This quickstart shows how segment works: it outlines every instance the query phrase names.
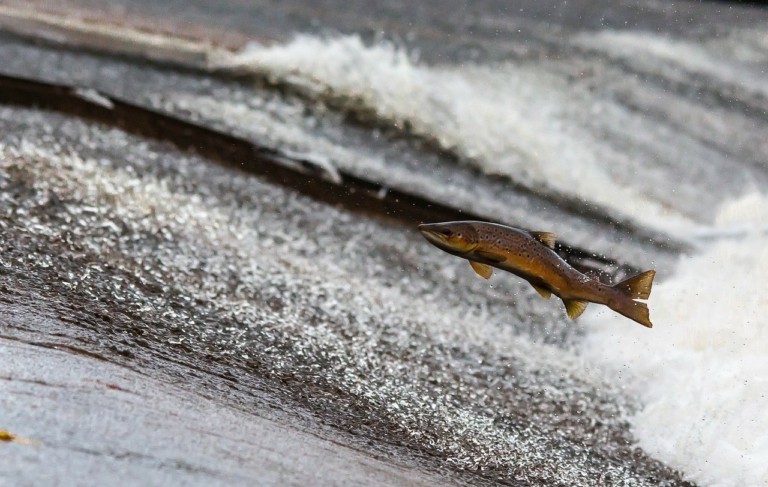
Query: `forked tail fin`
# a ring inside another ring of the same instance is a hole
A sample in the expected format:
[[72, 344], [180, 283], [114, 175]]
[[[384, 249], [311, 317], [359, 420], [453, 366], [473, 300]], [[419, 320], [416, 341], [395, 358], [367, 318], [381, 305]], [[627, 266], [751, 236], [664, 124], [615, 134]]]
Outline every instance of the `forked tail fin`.
[[629, 278], [614, 285], [613, 288], [618, 290], [623, 294], [632, 299], [648, 299], [650, 295], [654, 277], [655, 275], [655, 270], [649, 270]]
[[649, 317], [649, 310], [645, 302], [635, 301], [627, 299], [621, 305], [613, 309], [619, 313], [651, 329], [653, 325]]
[[623, 300], [620, 305], [612, 309], [633, 320], [649, 328], [653, 326], [649, 317], [649, 310], [645, 302], [634, 301], [637, 299], [641, 299], [645, 300], [649, 298], [655, 274], [655, 270], [649, 270], [636, 275], [618, 283], [612, 287], [630, 299]]

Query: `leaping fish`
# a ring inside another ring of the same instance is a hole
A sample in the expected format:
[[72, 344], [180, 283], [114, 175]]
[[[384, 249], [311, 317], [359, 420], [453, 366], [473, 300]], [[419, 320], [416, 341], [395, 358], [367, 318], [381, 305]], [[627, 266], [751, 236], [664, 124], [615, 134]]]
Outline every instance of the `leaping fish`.
[[493, 267], [510, 272], [528, 281], [543, 298], [549, 299], [552, 293], [563, 300], [569, 317], [573, 320], [583, 313], [589, 302], [605, 305], [617, 312], [649, 328], [653, 326], [650, 320], [647, 304], [636, 299], [648, 300], [656, 271], [648, 270], [611, 286], [593, 279], [573, 268], [554, 251], [555, 235], [549, 232], [527, 231], [492, 223], [473, 221], [460, 221], [443, 223], [423, 224], [417, 227], [429, 242], [448, 253], [467, 259], [475, 272], [486, 280], [492, 276]]

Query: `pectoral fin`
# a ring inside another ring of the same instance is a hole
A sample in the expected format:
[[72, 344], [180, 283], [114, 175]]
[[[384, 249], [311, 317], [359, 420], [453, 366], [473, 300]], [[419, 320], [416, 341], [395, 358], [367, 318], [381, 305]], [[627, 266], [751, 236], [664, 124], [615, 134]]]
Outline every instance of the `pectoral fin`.
[[581, 315], [588, 305], [588, 301], [574, 300], [563, 300], [567, 311], [568, 316], [572, 319], [576, 319], [577, 317]]
[[491, 266], [470, 260], [469, 262], [473, 270], [480, 276], [486, 279], [490, 278], [493, 272], [493, 270]]
[[549, 299], [551, 297], [551, 293], [549, 290], [537, 285], [533, 284], [532, 283], [533, 288], [545, 299]]
[[554, 233], [541, 231], [532, 231], [528, 233], [532, 236], [532, 237], [551, 249], [554, 249], [556, 241], [556, 236]]

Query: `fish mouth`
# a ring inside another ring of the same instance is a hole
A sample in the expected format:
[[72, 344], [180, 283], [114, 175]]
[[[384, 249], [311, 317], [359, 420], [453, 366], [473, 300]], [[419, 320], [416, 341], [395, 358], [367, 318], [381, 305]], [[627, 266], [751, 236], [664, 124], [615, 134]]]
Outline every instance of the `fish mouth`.
[[461, 242], [452, 241], [451, 238], [455, 235], [452, 229], [443, 224], [423, 224], [418, 226], [418, 229], [429, 242], [442, 250], [455, 255], [464, 256], [473, 249], [468, 248]]
[[418, 226], [418, 229], [422, 234], [429, 242], [437, 245], [441, 247], [447, 245], [447, 235], [441, 231], [432, 224], [422, 224]]

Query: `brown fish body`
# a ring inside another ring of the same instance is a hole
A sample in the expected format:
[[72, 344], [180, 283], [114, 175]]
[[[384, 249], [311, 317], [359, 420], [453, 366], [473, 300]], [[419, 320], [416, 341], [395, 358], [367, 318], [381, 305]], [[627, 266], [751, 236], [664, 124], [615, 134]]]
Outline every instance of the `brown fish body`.
[[481, 223], [476, 225], [481, 249], [492, 249], [493, 253], [505, 256], [504, 262], [495, 262], [482, 253], [474, 253], [467, 258], [510, 272], [534, 284], [540, 285], [562, 299], [581, 299], [605, 305], [617, 291], [601, 282], [592, 279], [572, 267], [552, 249], [536, 239], [528, 232], [495, 224]]
[[447, 252], [469, 260], [474, 270], [483, 277], [489, 278], [493, 267], [512, 273], [530, 282], [539, 294], [546, 298], [552, 293], [563, 300], [570, 316], [574, 318], [582, 313], [588, 302], [606, 305], [618, 312], [648, 327], [652, 326], [646, 304], [634, 299], [647, 299], [650, 292], [654, 271], [648, 271], [613, 286], [609, 286], [589, 277], [575, 269], [562, 259], [554, 250], [554, 235], [547, 232], [531, 232], [501, 225], [484, 222], [467, 221], [422, 225], [418, 228], [431, 243]]

